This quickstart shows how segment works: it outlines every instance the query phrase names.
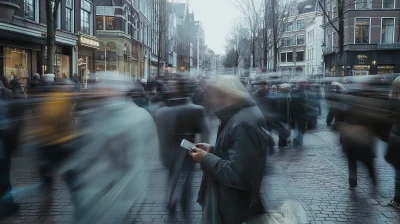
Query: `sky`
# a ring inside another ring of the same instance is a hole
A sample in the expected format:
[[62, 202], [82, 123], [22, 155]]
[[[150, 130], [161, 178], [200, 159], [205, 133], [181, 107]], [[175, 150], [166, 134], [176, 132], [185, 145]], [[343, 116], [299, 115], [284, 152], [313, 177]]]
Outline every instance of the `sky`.
[[[189, 0], [190, 4], [190, 8], [193, 9], [195, 20], [199, 20], [203, 24], [203, 28], [205, 33], [206, 43], [215, 53], [220, 54], [225, 54], [225, 43], [226, 37], [229, 33], [235, 19], [241, 15], [231, 2], [231, 0]], [[175, 0], [172, 2], [186, 2], [186, 0]]]

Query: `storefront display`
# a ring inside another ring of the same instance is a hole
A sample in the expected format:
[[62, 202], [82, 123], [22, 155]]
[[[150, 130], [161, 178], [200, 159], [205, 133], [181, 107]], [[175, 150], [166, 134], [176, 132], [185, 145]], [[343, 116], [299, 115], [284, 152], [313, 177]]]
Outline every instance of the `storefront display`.
[[394, 73], [395, 67], [394, 65], [378, 65], [377, 68], [377, 74], [390, 74]]
[[4, 73], [5, 77], [9, 80], [11, 80], [16, 77], [18, 77], [20, 82], [24, 87], [28, 84], [31, 71], [31, 51], [17, 48], [10, 48], [6, 47], [5, 49], [4, 47]]
[[65, 78], [63, 79], [71, 78], [71, 73], [70, 75], [71, 70], [70, 61], [70, 57], [66, 55], [55, 54], [55, 64], [54, 73], [57, 79], [58, 78]]

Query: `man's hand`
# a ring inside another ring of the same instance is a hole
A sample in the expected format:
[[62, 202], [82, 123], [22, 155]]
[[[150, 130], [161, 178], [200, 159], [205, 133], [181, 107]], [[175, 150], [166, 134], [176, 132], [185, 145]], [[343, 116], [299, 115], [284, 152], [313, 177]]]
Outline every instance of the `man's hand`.
[[202, 162], [202, 161], [205, 157], [207, 154], [207, 152], [199, 148], [194, 147], [190, 150], [192, 151], [189, 151], [189, 155], [192, 157], [194, 161], [198, 163]]
[[197, 142], [196, 147], [206, 152], [210, 152], [210, 150], [211, 146], [209, 144], [205, 143], [198, 143]]

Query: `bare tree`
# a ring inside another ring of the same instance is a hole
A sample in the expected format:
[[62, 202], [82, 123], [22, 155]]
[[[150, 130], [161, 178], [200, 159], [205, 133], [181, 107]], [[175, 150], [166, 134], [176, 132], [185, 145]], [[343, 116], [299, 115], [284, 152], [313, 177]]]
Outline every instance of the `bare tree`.
[[278, 56], [278, 52], [281, 46], [280, 43], [283, 34], [286, 30], [288, 22], [291, 22], [295, 20], [297, 15], [295, 8], [297, 5], [295, 0], [283, 1], [269, 0], [269, 7], [265, 7], [267, 9], [264, 20], [270, 21], [266, 22], [267, 36], [269, 40], [265, 45], [266, 54], [268, 54], [269, 50], [273, 49], [273, 71], [277, 71]]
[[235, 68], [235, 75], [236, 71], [240, 64], [245, 58], [249, 58], [252, 53], [251, 42], [249, 35], [249, 29], [237, 20], [234, 24], [236, 24], [232, 28], [230, 34], [226, 39], [226, 50], [227, 54], [225, 60], [225, 67], [229, 66]]
[[262, 26], [263, 17], [264, 13], [264, 0], [231, 0], [232, 2], [238, 10], [242, 13], [249, 28], [250, 37], [251, 45], [251, 53], [253, 57], [253, 60], [252, 67], [256, 67], [255, 63], [256, 53], [256, 39], [259, 31]]
[[50, 74], [54, 74], [54, 56], [53, 58], [55, 47], [55, 42], [57, 23], [57, 16], [59, 7], [61, 0], [46, 0], [46, 8], [47, 30], [47, 36], [46, 40], [47, 50], [47, 60], [46, 65], [47, 71], [46, 73]]

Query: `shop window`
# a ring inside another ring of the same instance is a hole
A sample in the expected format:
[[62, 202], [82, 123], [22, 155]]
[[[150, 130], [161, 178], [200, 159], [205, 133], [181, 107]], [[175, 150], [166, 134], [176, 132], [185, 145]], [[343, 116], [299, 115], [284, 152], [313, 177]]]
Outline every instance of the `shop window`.
[[72, 0], [67, 0], [66, 3], [66, 30], [72, 32], [73, 30], [73, 4]]
[[96, 29], [99, 30], [104, 30], [104, 17], [102, 16], [96, 16]]
[[370, 19], [368, 18], [358, 18], [356, 19], [355, 36], [355, 43], [357, 43], [368, 44], [369, 42], [370, 22]]
[[381, 36], [381, 42], [384, 43], [393, 43], [394, 41], [394, 18], [382, 18]]
[[57, 79], [58, 78], [70, 78], [71, 67], [70, 66], [70, 57], [66, 55], [56, 54], [55, 55], [55, 62], [54, 73]]
[[11, 80], [16, 77], [18, 77], [20, 82], [23, 86], [27, 86], [30, 74], [31, 58], [31, 53], [28, 51], [23, 49], [13, 48], [5, 48], [4, 51], [4, 73], [5, 77], [9, 80]]
[[114, 18], [113, 16], [108, 16], [105, 18], [106, 22], [106, 30], [113, 30], [115, 29], [115, 25]]
[[382, 8], [385, 9], [394, 9], [395, 7], [395, 1], [393, 0], [383, 0], [382, 3]]
[[90, 35], [91, 33], [90, 27], [91, 21], [90, 23], [91, 15], [91, 2], [90, 2], [86, 0], [81, 0], [81, 31], [82, 33]]
[[34, 22], [35, 18], [35, 0], [24, 0], [24, 16], [26, 19], [33, 20]]

